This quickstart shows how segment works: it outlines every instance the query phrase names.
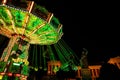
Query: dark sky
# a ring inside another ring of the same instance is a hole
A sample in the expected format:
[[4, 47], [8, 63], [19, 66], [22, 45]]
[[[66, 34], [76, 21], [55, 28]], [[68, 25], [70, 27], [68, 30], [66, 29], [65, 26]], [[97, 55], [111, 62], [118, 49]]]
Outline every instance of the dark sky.
[[90, 63], [100, 61], [98, 62], [103, 61], [107, 58], [116, 56], [120, 55], [120, 44], [119, 33], [120, 35], [119, 26], [119, 20], [120, 18], [118, 17], [119, 13], [118, 5], [113, 3], [114, 2], [91, 2], [83, 1], [77, 2], [73, 1], [69, 2], [65, 2], [67, 0], [37, 0], [35, 1], [39, 3], [38, 4], [45, 6], [47, 10], [55, 14], [53, 15], [56, 16], [60, 21], [63, 25], [63, 31], [64, 35], [63, 35], [62, 39], [66, 40], [65, 41], [77, 55], [80, 57], [82, 49], [83, 48], [89, 49], [88, 50], [88, 59]]

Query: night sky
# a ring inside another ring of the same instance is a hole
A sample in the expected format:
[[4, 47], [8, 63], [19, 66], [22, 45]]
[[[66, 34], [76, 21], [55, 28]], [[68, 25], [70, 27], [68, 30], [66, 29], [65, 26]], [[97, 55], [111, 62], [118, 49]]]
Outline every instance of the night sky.
[[75, 53], [80, 59], [81, 51], [82, 53], [82, 48], [86, 48], [88, 51], [88, 59], [90, 64], [100, 63], [111, 57], [114, 57], [120, 55], [120, 45], [119, 32], [120, 34], [119, 28], [118, 15], [119, 13], [118, 6], [115, 2], [115, 5], [114, 2], [89, 2], [85, 1], [75, 2], [76, 1], [67, 2], [64, 0], [39, 0], [41, 1], [36, 0], [37, 3], [38, 1], [38, 4], [45, 6], [47, 10], [55, 14], [53, 15], [56, 16], [60, 21], [63, 25], [63, 30], [64, 36], [63, 34], [62, 38]]

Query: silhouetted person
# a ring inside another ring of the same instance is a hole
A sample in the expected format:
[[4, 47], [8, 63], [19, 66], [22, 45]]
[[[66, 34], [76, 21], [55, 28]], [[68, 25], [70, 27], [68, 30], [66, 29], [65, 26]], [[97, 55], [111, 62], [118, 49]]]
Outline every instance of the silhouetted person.
[[99, 76], [100, 80], [120, 80], [120, 69], [115, 65], [107, 63], [104, 63], [100, 69], [100, 78]]

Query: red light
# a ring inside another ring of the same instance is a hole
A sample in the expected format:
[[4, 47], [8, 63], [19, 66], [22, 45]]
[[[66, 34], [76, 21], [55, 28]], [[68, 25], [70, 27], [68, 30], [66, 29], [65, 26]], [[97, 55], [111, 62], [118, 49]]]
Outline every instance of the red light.
[[2, 75], [6, 74], [3, 72], [1, 73], [0, 74]]
[[11, 76], [12, 76], [12, 73], [9, 73], [6, 75]]
[[15, 74], [16, 77], [20, 77], [22, 75], [20, 74]]

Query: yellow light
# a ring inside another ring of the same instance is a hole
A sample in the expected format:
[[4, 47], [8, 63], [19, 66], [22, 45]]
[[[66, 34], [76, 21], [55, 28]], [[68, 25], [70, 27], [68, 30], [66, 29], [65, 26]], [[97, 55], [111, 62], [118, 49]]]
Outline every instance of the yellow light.
[[2, 80], [3, 76], [1, 74], [0, 76], [0, 80]]

